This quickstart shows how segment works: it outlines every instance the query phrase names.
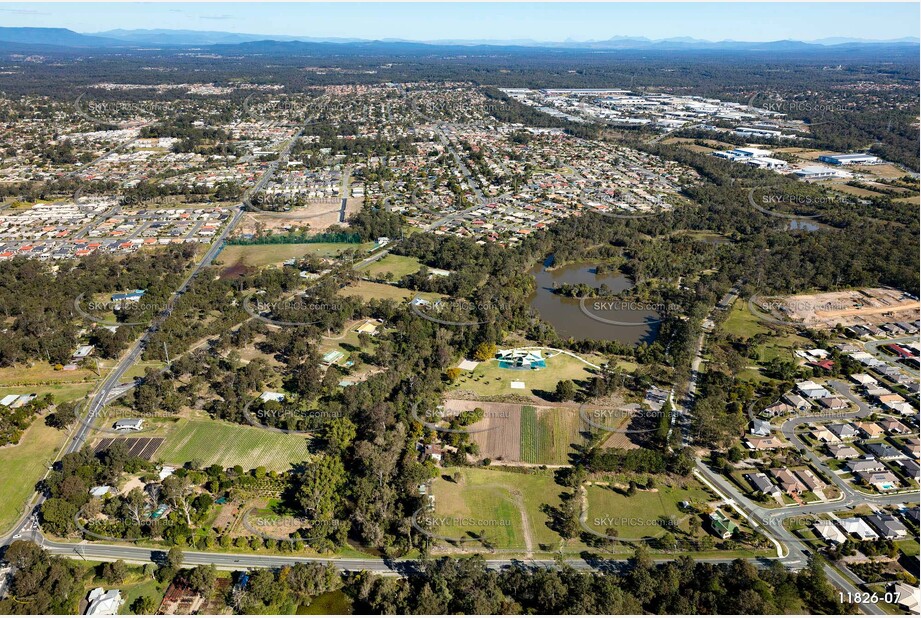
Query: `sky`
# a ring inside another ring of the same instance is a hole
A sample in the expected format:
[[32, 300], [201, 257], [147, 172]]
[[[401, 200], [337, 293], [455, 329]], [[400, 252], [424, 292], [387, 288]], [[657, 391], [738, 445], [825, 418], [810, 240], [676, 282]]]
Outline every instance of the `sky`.
[[0, 26], [62, 27], [86, 34], [120, 28], [129, 29], [152, 28], [225, 31], [242, 33], [374, 39], [395, 38], [418, 40], [459, 39], [531, 39], [545, 41], [600, 40], [618, 36], [643, 36], [654, 39], [685, 36], [710, 40], [768, 41], [785, 39], [812, 40], [834, 37], [889, 39], [918, 36], [921, 7], [918, 2], [892, 3], [686, 3], [411, 3], [99, 3], [0, 3]]

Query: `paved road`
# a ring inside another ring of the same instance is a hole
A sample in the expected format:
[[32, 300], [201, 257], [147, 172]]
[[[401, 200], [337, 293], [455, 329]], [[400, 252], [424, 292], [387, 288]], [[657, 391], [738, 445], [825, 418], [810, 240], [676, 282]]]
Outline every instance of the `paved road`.
[[[872, 412], [869, 405], [854, 396], [848, 384], [839, 380], [829, 380], [828, 384], [839, 394], [847, 399], [857, 406], [857, 410], [831, 411], [827, 413], [794, 417], [787, 420], [782, 424], [780, 430], [784, 437], [800, 451], [839, 488], [844, 498], [855, 504], [863, 502], [874, 502], [882, 496], [878, 494], [864, 492], [841, 478], [835, 471], [831, 470], [819, 456], [800, 439], [796, 431], [797, 427], [805, 424], [850, 419], [866, 416]], [[903, 500], [907, 497], [917, 497], [917, 491], [907, 490], [886, 495]]]
[[[787, 568], [800, 569], [807, 565], [810, 552], [803, 541], [784, 528], [783, 521], [792, 517], [847, 508], [850, 504], [840, 502], [784, 508], [770, 509], [750, 501], [728, 480], [712, 471], [703, 462], [697, 461], [697, 470], [723, 493], [731, 497], [729, 503], [732, 508], [737, 507], [747, 514], [749, 521], [754, 528], [783, 543], [786, 550], [785, 556], [780, 560]], [[824, 569], [827, 577], [842, 591], [855, 595], [860, 591], [854, 584], [843, 577], [830, 565], [826, 565]], [[860, 603], [860, 607], [864, 614], [880, 615], [885, 613], [879, 606], [869, 603]]]
[[[294, 556], [279, 556], [191, 551], [183, 551], [185, 567], [211, 564], [224, 569], [273, 568], [299, 563], [332, 563], [341, 571], [369, 571], [384, 575], [402, 575], [418, 570], [418, 560], [395, 560], [372, 558], [317, 558]], [[39, 539], [43, 547], [52, 553], [80, 559], [106, 561], [122, 560], [126, 562], [141, 563], [161, 561], [165, 556], [165, 550], [131, 546], [81, 543], [62, 543]], [[589, 560], [574, 558], [564, 560], [569, 565], [580, 570], [610, 570], [622, 568], [630, 562], [628, 558]], [[518, 564], [553, 568], [559, 563], [555, 559], [486, 559], [487, 566], [495, 570]], [[731, 563], [733, 558], [712, 558], [698, 561], [719, 564]], [[655, 558], [656, 563], [670, 562], [672, 558]], [[757, 566], [766, 567], [769, 561], [755, 560]]]

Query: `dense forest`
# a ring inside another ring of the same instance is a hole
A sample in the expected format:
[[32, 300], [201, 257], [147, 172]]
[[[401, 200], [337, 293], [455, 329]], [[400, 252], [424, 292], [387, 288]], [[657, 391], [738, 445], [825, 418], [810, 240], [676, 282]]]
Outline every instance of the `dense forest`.
[[487, 570], [482, 557], [457, 560], [447, 558], [425, 564], [421, 572], [399, 580], [363, 574], [345, 586], [345, 590], [353, 597], [357, 610], [371, 614], [626, 614], [691, 615], [695, 614], [746, 615], [797, 613], [847, 614], [856, 611], [856, 607], [840, 604], [837, 592], [826, 579], [820, 558], [813, 558], [807, 568], [797, 574], [788, 573], [778, 562], [763, 571], [740, 559], [728, 564], [699, 563], [685, 557], [656, 566], [644, 551], [638, 551], [634, 560], [619, 574], [580, 572], [566, 565], [552, 569], [534, 569], [520, 565], [501, 572]]

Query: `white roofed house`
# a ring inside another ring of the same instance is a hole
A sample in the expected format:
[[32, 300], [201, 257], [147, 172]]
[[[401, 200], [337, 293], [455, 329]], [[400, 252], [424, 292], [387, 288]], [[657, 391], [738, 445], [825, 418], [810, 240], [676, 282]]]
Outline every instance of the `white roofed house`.
[[839, 460], [855, 459], [860, 457], [860, 453], [852, 446], [848, 445], [833, 444], [829, 444], [827, 448], [831, 456]]
[[824, 387], [810, 380], [796, 383], [796, 389], [805, 397], [812, 399], [818, 399], [830, 397], [831, 393]]
[[126, 431], [140, 431], [143, 427], [143, 419], [120, 419], [114, 423], [114, 429]]
[[875, 540], [879, 538], [878, 534], [862, 519], [858, 517], [852, 517], [854, 518], [839, 519], [838, 523], [844, 532], [848, 534], [856, 537], [861, 540]]
[[762, 437], [771, 436], [772, 428], [769, 422], [764, 420], [754, 419], [751, 424], [751, 434]]
[[123, 602], [120, 591], [116, 589], [107, 592], [102, 587], [91, 590], [87, 598], [89, 602], [84, 615], [96, 615], [100, 616], [111, 615], [117, 615]]
[[813, 524], [813, 528], [817, 534], [827, 541], [834, 544], [840, 544], [847, 540], [846, 536], [832, 521], [820, 521]]
[[852, 374], [850, 377], [853, 381], [860, 385], [865, 387], [869, 387], [878, 385], [878, 381], [874, 378], [868, 374]]
[[897, 599], [896, 604], [908, 611], [910, 615], [917, 615], [921, 607], [921, 591], [918, 587], [914, 587], [904, 582], [894, 582], [887, 585], [887, 590], [895, 595]]

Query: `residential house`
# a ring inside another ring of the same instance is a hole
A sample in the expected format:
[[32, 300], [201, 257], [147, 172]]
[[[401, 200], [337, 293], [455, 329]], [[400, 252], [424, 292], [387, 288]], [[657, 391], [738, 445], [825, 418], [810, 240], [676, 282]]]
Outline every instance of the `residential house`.
[[84, 615], [107, 616], [117, 615], [123, 602], [120, 591], [116, 589], [107, 592], [101, 587], [90, 590], [87, 598], [89, 602]]
[[710, 523], [713, 530], [721, 539], [730, 539], [738, 527], [723, 513], [718, 509], [710, 514]]
[[861, 540], [876, 540], [880, 537], [864, 520], [858, 517], [838, 519], [838, 524], [845, 533], [856, 537]]
[[[796, 408], [789, 404], [781, 401], [773, 404], [764, 409], [761, 413], [771, 416], [771, 417], [780, 416], [792, 413]], [[807, 408], [808, 406], [808, 402], [806, 402]], [[800, 399], [797, 395], [798, 400]]]
[[800, 479], [809, 491], [815, 492], [820, 491], [827, 486], [812, 470], [805, 468], [807, 469], [796, 470], [795, 472], [796, 476]]
[[836, 424], [828, 425], [827, 428], [830, 431], [840, 439], [844, 441], [854, 439], [857, 437], [858, 433], [856, 428], [847, 423], [838, 423]]
[[860, 472], [856, 475], [865, 483], [873, 487], [880, 492], [892, 491], [900, 488], [900, 484], [897, 477], [888, 470], [883, 471], [869, 472]]
[[818, 399], [830, 397], [831, 393], [824, 387], [810, 380], [796, 383], [796, 389], [805, 397], [809, 399]]
[[754, 419], [751, 424], [751, 434], [756, 436], [763, 437], [770, 436], [772, 431], [770, 423], [764, 420]]
[[841, 440], [829, 430], [824, 428], [820, 428], [812, 432], [812, 436], [815, 440], [826, 444], [835, 445], [840, 444]]
[[887, 587], [887, 592], [891, 593], [896, 600], [896, 604], [907, 611], [907, 615], [918, 615], [921, 610], [921, 589], [912, 586], [904, 582], [891, 582]]
[[847, 540], [846, 536], [832, 521], [820, 521], [813, 524], [813, 528], [818, 535], [828, 542], [835, 544], [840, 544]]
[[855, 461], [848, 462], [847, 467], [849, 471], [855, 474], [863, 472], [877, 472], [886, 470], [886, 467], [882, 463], [871, 457], [866, 458]]
[[884, 405], [884, 407], [889, 410], [906, 416], [916, 417], [919, 413], [912, 407], [910, 403], [902, 401], [903, 402], [896, 402]]
[[877, 513], [866, 517], [867, 521], [880, 533], [883, 538], [890, 540], [894, 540], [904, 538], [908, 536], [909, 532], [906, 526], [893, 515], [885, 513]]
[[780, 489], [770, 481], [770, 480], [765, 473], [757, 473], [747, 474], [746, 477], [752, 486], [756, 491], [774, 498], [780, 500], [782, 493]]
[[849, 376], [851, 380], [864, 387], [869, 387], [878, 385], [878, 381], [874, 378], [868, 374], [862, 373], [864, 374], [853, 374]]
[[916, 460], [906, 458], [897, 461], [896, 463], [901, 469], [904, 475], [918, 482], [921, 482], [921, 467]]
[[888, 461], [907, 458], [907, 456], [891, 445], [886, 443], [871, 443], [862, 445], [862, 447], [881, 461]]
[[847, 401], [837, 397], [825, 397], [818, 400], [822, 408], [833, 410], [837, 410], [846, 409], [849, 405]]
[[872, 439], [880, 437], [884, 432], [883, 428], [874, 422], [870, 421], [866, 422], [856, 422], [855, 426], [861, 435], [866, 438]]
[[910, 438], [903, 441], [903, 450], [911, 456], [917, 458], [921, 455], [921, 439], [917, 438]]
[[887, 419], [880, 422], [879, 424], [889, 435], [903, 435], [909, 433], [910, 431], [908, 427], [896, 419]]
[[772, 435], [767, 437], [753, 437], [747, 440], [746, 443], [747, 448], [758, 451], [765, 450], [772, 450], [784, 447], [784, 443], [780, 441], [777, 437]]
[[782, 399], [795, 410], [800, 411], [808, 411], [811, 407], [809, 401], [794, 393], [790, 392], [783, 395]]
[[826, 447], [832, 457], [841, 460], [854, 459], [860, 457], [860, 453], [853, 447], [849, 445], [830, 444]]
[[806, 486], [791, 472], [785, 468], [775, 468], [771, 470], [772, 475], [777, 479], [779, 487], [786, 493], [791, 495], [800, 494], [806, 491]]
[[896, 393], [889, 393], [891, 394], [883, 395], [876, 398], [883, 407], [891, 406], [897, 404], [904, 403], [905, 401], [904, 397]]

